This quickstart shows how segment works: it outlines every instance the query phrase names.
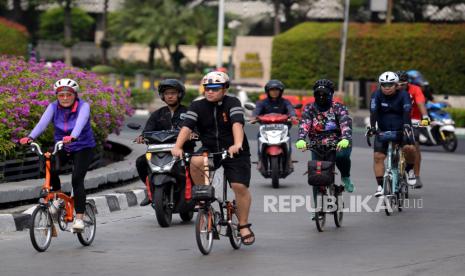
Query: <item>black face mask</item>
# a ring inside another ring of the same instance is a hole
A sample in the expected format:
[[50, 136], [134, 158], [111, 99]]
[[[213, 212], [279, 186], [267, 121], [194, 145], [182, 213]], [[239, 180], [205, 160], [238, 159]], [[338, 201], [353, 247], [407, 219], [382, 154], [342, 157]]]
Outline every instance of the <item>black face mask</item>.
[[318, 92], [316, 93], [315, 94], [315, 102], [318, 107], [323, 110], [329, 108], [329, 107], [331, 103], [331, 96], [326, 93], [322, 92]]

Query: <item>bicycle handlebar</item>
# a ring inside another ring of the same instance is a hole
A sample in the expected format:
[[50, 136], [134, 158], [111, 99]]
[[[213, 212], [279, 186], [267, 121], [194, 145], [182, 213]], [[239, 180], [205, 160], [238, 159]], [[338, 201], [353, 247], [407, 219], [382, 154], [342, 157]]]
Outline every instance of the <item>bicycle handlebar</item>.
[[[41, 150], [41, 149], [40, 145], [34, 142], [30, 143], [33, 152], [36, 151], [37, 151], [38, 155], [44, 155], [44, 154]], [[53, 152], [50, 154], [54, 155], [60, 150], [63, 148], [63, 141], [59, 141], [55, 144]]]
[[[228, 156], [228, 151], [226, 150], [223, 151], [210, 153], [207, 154], [208, 159], [209, 158], [213, 158], [216, 155], [220, 155], [222, 156], [222, 160], [226, 159]], [[184, 158], [187, 159], [193, 156], [204, 156], [204, 153], [184, 153]]]
[[318, 149], [316, 148], [321, 147], [323, 147], [328, 150], [335, 150], [337, 147], [337, 143], [331, 143], [323, 144], [320, 142], [313, 142], [313, 141], [309, 143], [307, 141], [306, 150]]

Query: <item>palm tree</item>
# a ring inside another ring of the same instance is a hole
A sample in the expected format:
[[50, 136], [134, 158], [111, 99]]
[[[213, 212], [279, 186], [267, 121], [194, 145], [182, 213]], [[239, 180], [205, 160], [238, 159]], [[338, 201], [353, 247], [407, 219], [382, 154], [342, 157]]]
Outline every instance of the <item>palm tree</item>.
[[[71, 14], [71, 5], [73, 0], [64, 0], [64, 38], [63, 44], [64, 48], [64, 54], [65, 64], [70, 65], [72, 65], [72, 47], [73, 45], [72, 32], [71, 19], [72, 21]], [[60, 0], [60, 4], [63, 4], [63, 0]]]
[[161, 16], [159, 12], [160, 1], [153, 0], [149, 1], [129, 1], [127, 0], [121, 12], [119, 12], [112, 18], [109, 30], [113, 37], [119, 40], [126, 41], [133, 41], [147, 45], [149, 48], [148, 62], [150, 71], [154, 68], [155, 60], [155, 51], [160, 45], [161, 35], [163, 27], [160, 21]]
[[196, 72], [200, 72], [200, 54], [203, 47], [215, 41], [217, 28], [216, 23], [217, 25], [215, 12], [211, 8], [201, 7], [197, 6], [194, 10], [190, 20], [189, 21], [189, 25], [187, 37], [190, 44], [194, 44], [197, 48], [196, 61]]

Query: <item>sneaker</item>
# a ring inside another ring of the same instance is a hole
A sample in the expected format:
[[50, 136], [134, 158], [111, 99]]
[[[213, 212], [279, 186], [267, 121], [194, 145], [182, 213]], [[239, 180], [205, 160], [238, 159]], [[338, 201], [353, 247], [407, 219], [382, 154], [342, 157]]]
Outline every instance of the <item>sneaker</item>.
[[49, 210], [50, 210], [51, 215], [55, 215], [59, 212], [57, 211], [64, 206], [64, 202], [63, 199], [59, 198], [55, 200], [54, 200], [50, 206]]
[[149, 198], [148, 197], [147, 195], [141, 202], [140, 205], [141, 207], [149, 205], [151, 202]]
[[344, 184], [344, 188], [346, 192], [352, 193], [354, 190], [354, 186], [352, 182], [351, 181], [350, 177], [342, 177], [341, 179]]
[[375, 194], [374, 193], [375, 197], [380, 197], [384, 195], [384, 190], [382, 186], [378, 185], [376, 193]]
[[420, 176], [416, 176], [416, 183], [414, 187], [416, 189], [421, 189], [423, 185], [420, 179]]
[[82, 219], [77, 219], [77, 217], [74, 221], [74, 222], [72, 226], [73, 230], [78, 231], [82, 231], [84, 228], [84, 223]]
[[407, 184], [411, 186], [414, 186], [415, 185], [417, 181], [416, 182], [416, 177], [413, 169], [412, 169], [407, 172]]
[[315, 214], [313, 211], [311, 214], [311, 220], [314, 221], [315, 221]]

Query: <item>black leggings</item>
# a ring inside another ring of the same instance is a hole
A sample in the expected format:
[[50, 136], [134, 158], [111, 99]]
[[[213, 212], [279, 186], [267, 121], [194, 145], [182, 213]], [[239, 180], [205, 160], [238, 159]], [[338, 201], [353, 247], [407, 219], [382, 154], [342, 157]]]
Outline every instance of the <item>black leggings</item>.
[[[72, 176], [72, 183], [75, 205], [75, 209], [77, 214], [83, 214], [85, 210], [86, 194], [85, 192], [84, 179], [87, 172], [88, 168], [92, 161], [94, 153], [93, 152], [93, 148], [87, 148], [79, 151], [74, 152], [70, 152], [60, 151], [58, 155], [59, 168], [67, 163], [72, 160], [73, 165]], [[61, 189], [61, 184], [59, 176], [60, 169], [56, 170], [52, 169], [51, 172], [51, 180], [52, 190], [56, 191]]]

